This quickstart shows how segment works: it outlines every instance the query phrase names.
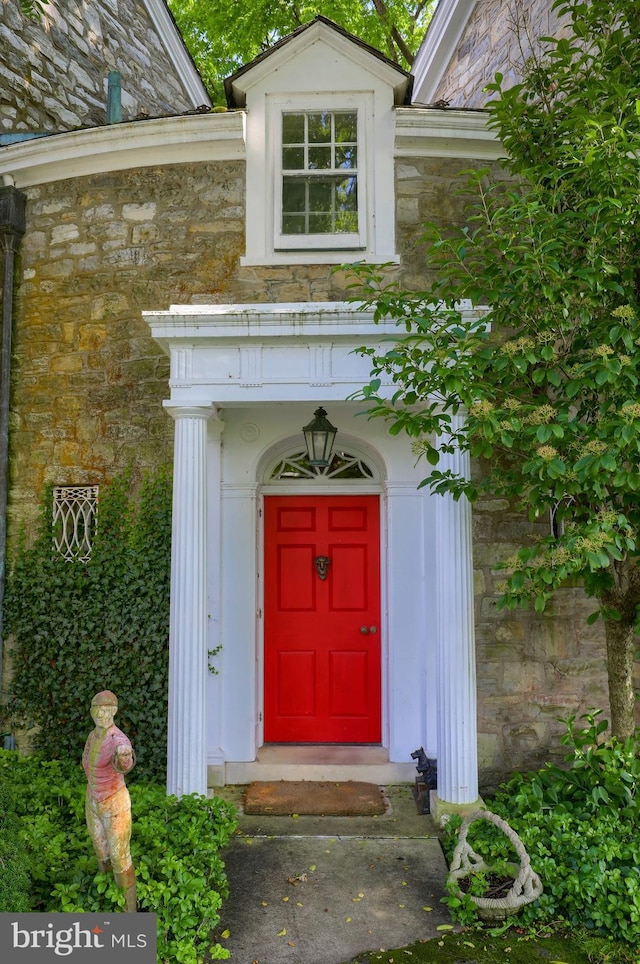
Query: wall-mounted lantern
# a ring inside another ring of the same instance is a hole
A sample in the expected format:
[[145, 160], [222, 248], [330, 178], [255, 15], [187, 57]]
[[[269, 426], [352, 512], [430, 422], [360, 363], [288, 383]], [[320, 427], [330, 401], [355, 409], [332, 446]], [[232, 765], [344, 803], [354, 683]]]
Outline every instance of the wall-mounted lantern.
[[326, 467], [331, 463], [335, 438], [337, 430], [327, 419], [327, 412], [320, 406], [314, 413], [314, 420], [307, 425], [303, 429], [309, 462], [312, 466]]

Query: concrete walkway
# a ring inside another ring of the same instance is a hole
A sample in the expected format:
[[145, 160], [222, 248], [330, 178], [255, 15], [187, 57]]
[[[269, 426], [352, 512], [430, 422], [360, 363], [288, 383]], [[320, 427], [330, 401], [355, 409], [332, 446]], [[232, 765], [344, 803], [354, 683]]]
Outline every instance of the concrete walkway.
[[[240, 812], [238, 835], [223, 854], [232, 895], [222, 908], [222, 923], [216, 936], [232, 953], [232, 964], [342, 964], [361, 952], [400, 946], [437, 935], [437, 925], [451, 922], [441, 900], [448, 871], [431, 817], [417, 814], [410, 785], [384, 788], [388, 803], [387, 813], [378, 817], [254, 817], [241, 813], [242, 788], [225, 787], [216, 792], [236, 805]], [[229, 938], [219, 936], [228, 929]]]

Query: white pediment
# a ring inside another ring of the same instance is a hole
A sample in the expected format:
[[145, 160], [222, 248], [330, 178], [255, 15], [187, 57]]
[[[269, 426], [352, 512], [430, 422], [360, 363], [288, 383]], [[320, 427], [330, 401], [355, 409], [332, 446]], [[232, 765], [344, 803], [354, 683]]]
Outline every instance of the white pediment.
[[395, 104], [405, 103], [412, 79], [410, 75], [385, 57], [325, 19], [317, 18], [282, 41], [227, 80], [227, 96], [234, 107], [251, 106], [252, 100], [270, 93], [348, 90], [381, 90], [387, 88]]

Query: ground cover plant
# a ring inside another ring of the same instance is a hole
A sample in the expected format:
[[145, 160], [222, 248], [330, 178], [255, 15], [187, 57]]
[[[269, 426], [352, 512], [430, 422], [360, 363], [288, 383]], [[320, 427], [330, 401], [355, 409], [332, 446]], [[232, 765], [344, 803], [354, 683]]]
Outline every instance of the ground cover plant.
[[538, 934], [519, 934], [512, 931], [506, 935], [481, 934], [466, 928], [463, 932], [446, 934], [402, 948], [373, 952], [362, 955], [348, 964], [531, 964], [543, 962], [550, 964], [636, 964], [638, 956], [610, 941], [591, 937], [581, 932], [569, 934], [558, 933]]
[[[633, 960], [640, 960], [640, 799], [638, 795], [640, 764], [635, 736], [623, 741], [602, 739], [608, 725], [595, 710], [578, 719], [568, 718], [563, 742], [570, 747], [566, 770], [552, 763], [536, 773], [514, 776], [487, 803], [487, 807], [507, 820], [520, 837], [530, 857], [532, 869], [541, 877], [545, 889], [542, 897], [522, 909], [517, 919], [518, 926], [535, 927], [555, 921], [624, 943], [634, 955]], [[490, 864], [511, 860], [506, 839], [483, 821], [472, 825], [468, 838], [474, 850]], [[454, 919], [464, 925], [476, 920], [475, 907], [467, 895], [451, 891], [445, 900]], [[460, 818], [454, 817], [449, 824], [445, 845], [449, 858], [456, 841]]]
[[27, 912], [30, 908], [30, 893], [29, 866], [20, 834], [20, 822], [16, 812], [16, 803], [10, 787], [0, 781], [0, 912]]
[[[158, 914], [158, 964], [198, 964], [206, 958], [216, 960], [227, 959], [230, 952], [210, 940], [211, 931], [219, 922], [219, 909], [228, 892], [228, 886], [219, 850], [227, 844], [236, 827], [234, 809], [218, 798], [209, 799], [192, 795], [179, 798], [168, 796], [158, 784], [138, 782], [130, 787], [133, 817], [131, 850], [137, 878], [138, 910]], [[21, 757], [12, 751], [0, 751], [0, 798], [10, 786], [14, 811], [13, 845], [23, 877], [13, 876], [17, 886], [20, 882], [20, 909], [44, 912], [115, 912], [121, 909], [125, 901], [111, 874], [99, 874], [84, 816], [85, 779], [80, 765], [62, 761], [47, 761], [39, 757]], [[0, 858], [2, 854], [2, 814], [0, 810]], [[25, 885], [25, 871], [31, 886]], [[1, 907], [17, 911], [18, 906]]]

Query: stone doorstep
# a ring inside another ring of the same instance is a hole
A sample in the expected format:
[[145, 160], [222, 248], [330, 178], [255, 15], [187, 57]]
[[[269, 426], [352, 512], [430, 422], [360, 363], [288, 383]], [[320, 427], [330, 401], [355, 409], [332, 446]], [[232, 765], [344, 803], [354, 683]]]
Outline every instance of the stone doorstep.
[[208, 768], [209, 786], [248, 784], [255, 781], [268, 781], [281, 780], [292, 781], [307, 780], [345, 782], [354, 780], [382, 785], [389, 785], [410, 782], [415, 776], [415, 764], [389, 762], [387, 750], [378, 746], [350, 745], [295, 745], [274, 744], [260, 747], [255, 761], [229, 762]]
[[438, 830], [430, 815], [419, 814], [415, 800], [412, 783], [380, 785], [386, 806], [384, 814], [368, 817], [358, 816], [334, 817], [318, 816], [253, 816], [244, 813], [243, 800], [246, 787], [242, 785], [229, 785], [209, 790], [210, 797], [214, 795], [235, 807], [238, 813], [238, 827], [237, 836], [250, 838], [257, 837], [296, 837], [377, 838], [384, 839], [407, 838], [413, 839], [438, 838]]

